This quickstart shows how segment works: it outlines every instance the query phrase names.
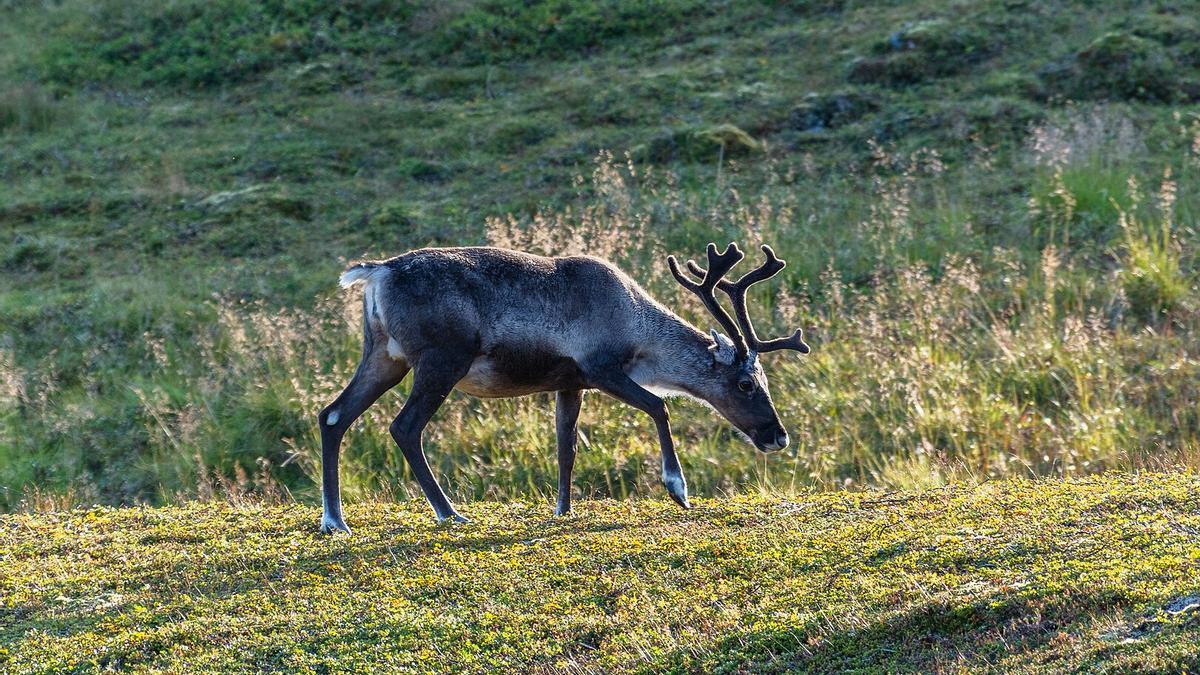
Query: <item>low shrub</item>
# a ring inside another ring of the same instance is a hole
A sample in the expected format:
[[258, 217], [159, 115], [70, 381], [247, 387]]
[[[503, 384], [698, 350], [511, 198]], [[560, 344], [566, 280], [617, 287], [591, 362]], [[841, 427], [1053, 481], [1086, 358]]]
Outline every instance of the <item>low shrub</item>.
[[1145, 12], [1129, 18], [1120, 24], [1120, 28], [1136, 36], [1157, 42], [1170, 49], [1178, 64], [1194, 67], [1200, 67], [1200, 21], [1194, 13], [1173, 13]]
[[671, 131], [658, 135], [648, 143], [637, 148], [634, 152], [637, 157], [653, 162], [686, 161], [684, 162], [707, 161], [716, 162], [719, 156], [730, 157], [742, 156], [762, 150], [762, 144], [740, 128], [731, 124], [723, 124], [710, 127], [690, 128]]
[[522, 153], [555, 134], [555, 130], [551, 122], [547, 119], [541, 119], [517, 117], [517, 118], [501, 122], [492, 128], [484, 144], [489, 151], [502, 155], [509, 155]]
[[326, 3], [309, 0], [271, 0], [264, 2], [229, 0], [160, 3], [141, 0], [127, 3], [101, 3], [82, 11], [63, 10], [57, 15], [59, 22], [36, 58], [43, 75], [51, 81], [67, 85], [114, 81], [140, 85], [215, 86], [240, 82], [283, 64], [297, 63], [340, 51], [365, 52], [393, 42], [412, 11], [412, 3], [402, 0], [354, 0], [350, 2]]
[[790, 127], [802, 131], [817, 132], [835, 128], [857, 121], [869, 113], [876, 111], [880, 106], [878, 95], [853, 89], [823, 93], [810, 93], [797, 105], [789, 113], [788, 123]]
[[0, 132], [9, 131], [28, 133], [42, 132], [52, 127], [65, 117], [64, 107], [42, 88], [34, 85], [24, 85], [5, 90], [0, 90]]
[[431, 55], [467, 65], [516, 59], [551, 58], [588, 52], [623, 37], [657, 35], [684, 24], [700, 12], [711, 11], [709, 4], [693, 0], [642, 0], [638, 2], [622, 2], [618, 0], [593, 0], [586, 2], [572, 2], [565, 0], [542, 0], [526, 3], [512, 3], [499, 0], [486, 0], [472, 5], [440, 26], [427, 40], [427, 49]]
[[1168, 172], [1160, 190], [1157, 222], [1140, 214], [1137, 200], [1130, 211], [1120, 209], [1121, 244], [1119, 280], [1131, 312], [1141, 320], [1152, 325], [1168, 321], [1189, 302], [1190, 283], [1181, 266], [1181, 247], [1173, 232], [1173, 211], [1176, 187]]
[[1040, 75], [1053, 93], [1077, 100], [1131, 100], [1157, 102], [1170, 102], [1187, 99], [1190, 95], [1185, 73], [1181, 71], [1168, 51], [1158, 42], [1125, 32], [1116, 31], [1105, 33], [1066, 59], [1042, 68]]
[[908, 24], [874, 46], [874, 56], [857, 58], [849, 65], [848, 80], [853, 83], [875, 83], [896, 86], [911, 85], [935, 78], [956, 74], [994, 54], [1000, 47], [988, 27], [979, 22], [967, 23], [950, 22], [944, 19], [931, 19]]

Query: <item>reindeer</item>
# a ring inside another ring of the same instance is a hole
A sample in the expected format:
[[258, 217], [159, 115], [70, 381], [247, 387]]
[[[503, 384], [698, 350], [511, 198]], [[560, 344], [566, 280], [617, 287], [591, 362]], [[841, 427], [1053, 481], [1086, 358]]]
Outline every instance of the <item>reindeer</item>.
[[[556, 514], [565, 516], [571, 509], [571, 481], [577, 445], [577, 423], [584, 389], [597, 389], [647, 414], [656, 426], [661, 453], [662, 482], [673, 501], [689, 509], [687, 487], [673, 443], [664, 396], [684, 395], [709, 403], [762, 452], [778, 451], [790, 442], [773, 404], [759, 354], [786, 349], [809, 353], [800, 328], [789, 337], [763, 341], [757, 337], [745, 306], [748, 287], [776, 275], [785, 265], [767, 245], [762, 247], [767, 261], [734, 283], [723, 278], [745, 256], [733, 242], [720, 254], [713, 243], [707, 245], [708, 270], [688, 260], [686, 276], [672, 255], [667, 260], [671, 273], [684, 288], [696, 294], [727, 334], [702, 332], [650, 297], [635, 281], [607, 261], [592, 257], [550, 258], [490, 247], [420, 249], [388, 260], [354, 264], [339, 278], [342, 288], [363, 285], [363, 356], [347, 388], [318, 416], [322, 442], [323, 532], [350, 531], [342, 517], [339, 483], [339, 448], [346, 430], [375, 401], [413, 370], [411, 394], [389, 428], [439, 521], [467, 522], [450, 503], [431, 471], [422, 447], [422, 431], [453, 388], [480, 397], [512, 397], [556, 391], [556, 425], [559, 472]], [[729, 296], [737, 319], [736, 325], [714, 295], [715, 288]]]

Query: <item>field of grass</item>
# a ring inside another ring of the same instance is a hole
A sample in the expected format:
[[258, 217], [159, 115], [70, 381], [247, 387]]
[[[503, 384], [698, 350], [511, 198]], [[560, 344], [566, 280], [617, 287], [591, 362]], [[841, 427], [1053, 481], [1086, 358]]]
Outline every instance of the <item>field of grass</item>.
[[319, 536], [319, 509], [295, 504], [274, 507], [197, 503], [180, 507], [77, 510], [69, 513], [0, 516], [0, 670], [10, 673], [77, 672], [654, 672], [999, 672], [1187, 672], [1200, 667], [1200, 484], [1194, 474], [1144, 474], [1068, 480], [1011, 480], [910, 493], [820, 493], [788, 499], [747, 496], [700, 501], [686, 513], [667, 500], [587, 501], [571, 517], [553, 518], [549, 500], [472, 504], [465, 512], [473, 523], [438, 527], [421, 503], [355, 503], [347, 512], [354, 536]]
[[[333, 5], [306, 0], [133, 2], [0, 0], [0, 511], [35, 510], [83, 504], [170, 503], [195, 496], [312, 500], [318, 483], [316, 413], [347, 381], [357, 358], [357, 299], [334, 288], [345, 261], [432, 245], [495, 243], [553, 253], [584, 251], [614, 259], [663, 301], [706, 328], [710, 321], [664, 270], [665, 254], [698, 255], [707, 241], [770, 242], [790, 267], [751, 300], [763, 333], [803, 325], [815, 352], [767, 362], [780, 413], [795, 439], [784, 455], [759, 457], [708, 410], [684, 401], [672, 405], [684, 469], [695, 495], [803, 493], [811, 489], [916, 488], [1015, 476], [1077, 476], [1112, 469], [1173, 469], [1200, 465], [1200, 324], [1196, 245], [1200, 192], [1200, 5], [1194, 2], [697, 2], [678, 0], [500, 3], [361, 0]], [[535, 499], [555, 484], [550, 398], [484, 402], [456, 395], [435, 419], [426, 446], [435, 470], [458, 499]], [[651, 424], [637, 413], [592, 395], [586, 402], [576, 484], [585, 496], [659, 495]], [[348, 501], [405, 497], [416, 488], [386, 429], [404, 394], [402, 384], [351, 430], [343, 463]]]
[[[1200, 667], [1200, 219], [1200, 1], [970, 0], [883, 1], [499, 0], [170, 0], [0, 0], [0, 672], [384, 672], [1193, 671]], [[612, 259], [667, 305], [706, 329], [712, 322], [663, 264], [734, 239], [750, 252], [769, 242], [789, 268], [753, 292], [751, 311], [762, 334], [804, 327], [813, 354], [766, 358], [774, 399], [793, 442], [783, 454], [758, 455], [707, 407], [672, 400], [672, 421], [695, 508], [682, 512], [660, 492], [655, 437], [645, 416], [592, 393], [584, 401], [573, 516], [550, 516], [556, 474], [551, 396], [485, 401], [455, 394], [436, 416], [424, 441], [433, 468], [471, 523], [437, 527], [387, 429], [409, 386], [388, 394], [348, 433], [341, 466], [350, 536], [318, 536], [319, 444], [316, 415], [346, 384], [359, 357], [359, 298], [335, 287], [347, 261], [433, 245], [495, 244], [550, 254], [587, 253]]]

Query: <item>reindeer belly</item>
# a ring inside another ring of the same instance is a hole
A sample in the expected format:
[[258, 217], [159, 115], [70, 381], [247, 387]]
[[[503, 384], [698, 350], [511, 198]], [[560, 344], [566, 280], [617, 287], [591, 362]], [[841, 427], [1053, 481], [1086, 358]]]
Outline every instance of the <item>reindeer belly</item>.
[[515, 397], [539, 392], [578, 389], [586, 387], [584, 377], [575, 360], [550, 349], [534, 345], [513, 346], [501, 345], [490, 349], [476, 358], [466, 376], [456, 384], [456, 388], [467, 393], [481, 397]]

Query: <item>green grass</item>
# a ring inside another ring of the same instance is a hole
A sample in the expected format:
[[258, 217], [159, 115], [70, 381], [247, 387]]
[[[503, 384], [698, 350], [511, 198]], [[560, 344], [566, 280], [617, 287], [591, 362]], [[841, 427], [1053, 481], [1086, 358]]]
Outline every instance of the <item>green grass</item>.
[[[1196, 670], [1200, 591], [1196, 471], [1200, 456], [1200, 5], [1180, 3], [974, 0], [746, 2], [425, 0], [0, 1], [0, 514], [0, 625], [0, 672], [414, 671], [649, 672]], [[751, 300], [762, 334], [804, 326], [813, 354], [768, 360], [773, 395], [794, 442], [786, 453], [758, 455], [703, 406], [672, 401], [672, 421], [696, 509], [685, 513], [661, 498], [654, 437], [644, 416], [595, 394], [584, 401], [575, 516], [553, 519], [548, 503], [556, 480], [550, 396], [491, 402], [452, 395], [424, 439], [433, 468], [472, 524], [436, 527], [387, 428], [408, 388], [386, 395], [349, 434], [341, 466], [353, 537], [318, 537], [319, 411], [349, 379], [358, 356], [358, 298], [334, 288], [345, 262], [429, 245], [498, 244], [551, 254], [585, 252], [613, 259], [658, 298], [705, 328], [712, 322], [665, 272], [664, 257], [735, 239], [748, 251], [767, 241], [790, 265]]]
[[[706, 328], [711, 323], [664, 273], [665, 253], [697, 255], [708, 241], [770, 242], [790, 267], [754, 300], [763, 333], [804, 326], [815, 349], [810, 359], [771, 359], [773, 393], [795, 441], [789, 454], [758, 458], [704, 408], [672, 403], [688, 480], [699, 495], [932, 485], [1013, 476], [1069, 476], [1118, 469], [1196, 467], [1200, 443], [1200, 293], [1197, 282], [1200, 62], [1192, 4], [948, 2], [697, 3], [687, 0], [501, 3], [364, 0], [333, 5], [305, 0], [137, 2], [0, 0], [0, 510], [36, 509], [39, 503], [163, 503], [216, 493], [289, 491], [303, 501], [316, 496], [316, 413], [348, 379], [356, 357], [355, 298], [338, 295], [334, 283], [346, 260], [433, 245], [501, 243], [553, 253], [583, 250], [612, 258], [665, 302]], [[455, 396], [432, 425], [430, 458], [457, 498], [526, 498], [548, 492], [555, 482], [548, 398], [484, 403]], [[656, 490], [655, 450], [646, 420], [595, 395], [585, 405], [586, 450], [577, 469], [583, 494], [624, 497]], [[348, 438], [346, 491], [354, 497], [400, 497], [413, 490], [406, 465], [384, 430], [402, 400], [390, 394]]]
[[819, 493], [790, 499], [746, 497], [701, 500], [687, 513], [664, 500], [583, 501], [574, 516], [553, 518], [549, 501], [469, 504], [467, 525], [437, 526], [423, 504], [351, 503], [347, 512], [354, 536], [318, 536], [318, 509], [301, 505], [235, 507], [207, 502], [168, 508], [93, 509], [0, 517], [0, 668], [10, 673], [129, 671], [142, 672], [498, 672], [900, 672], [1186, 671], [1197, 668], [1200, 627], [1200, 485], [1193, 474], [1118, 475], [1069, 481], [1009, 481], [912, 493]]

